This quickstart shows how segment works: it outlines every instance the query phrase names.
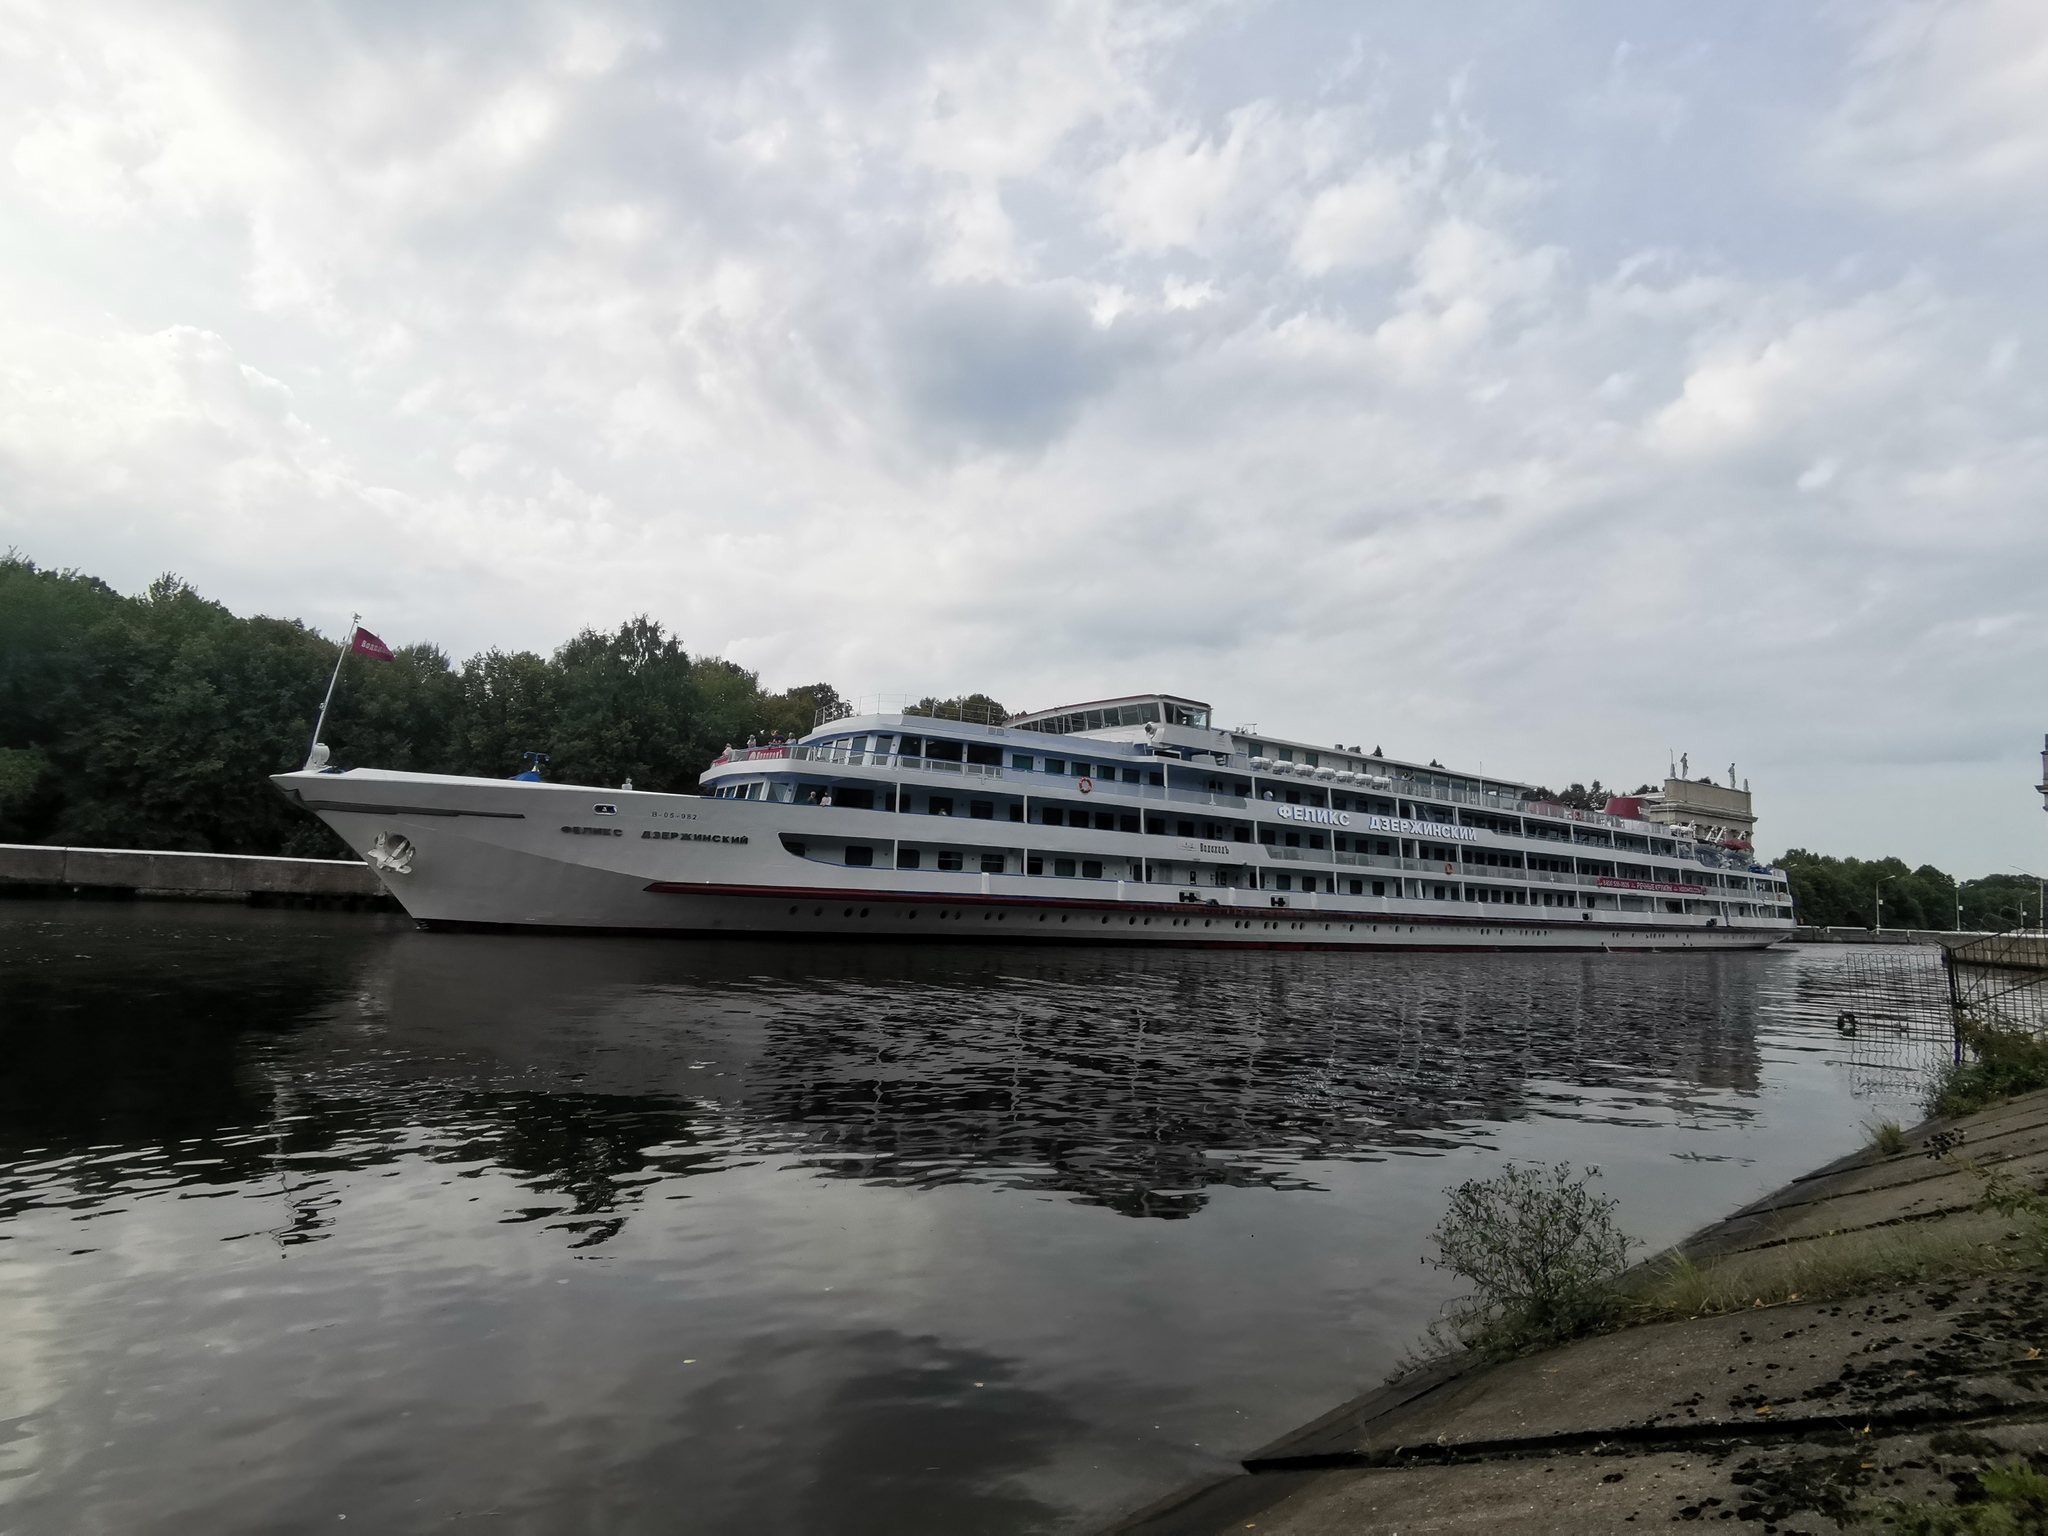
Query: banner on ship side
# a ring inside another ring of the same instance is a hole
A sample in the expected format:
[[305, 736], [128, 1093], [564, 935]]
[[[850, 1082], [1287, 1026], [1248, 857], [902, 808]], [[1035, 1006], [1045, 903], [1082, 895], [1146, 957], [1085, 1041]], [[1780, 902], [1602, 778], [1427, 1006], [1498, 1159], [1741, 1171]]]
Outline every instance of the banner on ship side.
[[1704, 895], [1708, 891], [1705, 886], [1695, 884], [1651, 881], [1614, 877], [1598, 877], [1596, 884], [1601, 887], [1684, 895]]

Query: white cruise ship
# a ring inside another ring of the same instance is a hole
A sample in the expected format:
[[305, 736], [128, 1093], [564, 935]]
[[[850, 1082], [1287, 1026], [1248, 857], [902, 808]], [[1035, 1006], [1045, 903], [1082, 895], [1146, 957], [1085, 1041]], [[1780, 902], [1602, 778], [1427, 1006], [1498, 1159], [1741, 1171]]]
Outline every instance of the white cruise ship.
[[1751, 862], [1746, 838], [1653, 819], [1658, 810], [1631, 798], [1594, 813], [1541, 800], [1523, 784], [1213, 726], [1207, 704], [1155, 693], [1095, 702], [982, 723], [890, 710], [825, 721], [800, 741], [728, 750], [702, 775], [700, 795], [373, 770], [299, 770], [273, 780], [367, 858], [408, 913], [426, 926], [1235, 946], [1491, 950], [1761, 948], [1783, 939], [1794, 925], [1785, 876]]

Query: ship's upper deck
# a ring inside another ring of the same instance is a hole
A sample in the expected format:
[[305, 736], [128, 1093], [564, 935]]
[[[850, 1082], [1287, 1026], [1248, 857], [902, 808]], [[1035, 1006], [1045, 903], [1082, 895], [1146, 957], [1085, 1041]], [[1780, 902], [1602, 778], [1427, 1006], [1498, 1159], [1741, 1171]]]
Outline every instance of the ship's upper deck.
[[1018, 780], [1019, 788], [1062, 776], [1092, 775], [1100, 789], [1254, 809], [1262, 800], [1379, 810], [1401, 816], [1405, 806], [1443, 822], [1485, 826], [1487, 817], [1530, 818], [1529, 833], [1539, 826], [1565, 827], [1569, 839], [1638, 847], [1714, 866], [1756, 868], [1752, 863], [1677, 839], [1668, 825], [1565, 806], [1536, 798], [1532, 786], [1344, 748], [1317, 747], [1244, 728], [1225, 730], [1209, 725], [1210, 706], [1179, 696], [1152, 693], [1031, 712], [994, 725], [906, 711], [852, 715], [823, 723], [799, 740], [727, 749], [703, 776], [707, 787], [730, 783], [734, 777], [848, 768], [860, 777], [947, 774]]

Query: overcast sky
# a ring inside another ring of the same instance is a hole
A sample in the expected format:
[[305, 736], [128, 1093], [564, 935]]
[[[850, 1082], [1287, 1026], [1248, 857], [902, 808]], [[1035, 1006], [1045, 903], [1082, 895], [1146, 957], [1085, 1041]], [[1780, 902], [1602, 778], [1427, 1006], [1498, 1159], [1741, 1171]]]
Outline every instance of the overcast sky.
[[540, 648], [641, 611], [780, 687], [825, 678], [847, 693], [988, 691], [1016, 709], [1157, 688], [1213, 700], [1221, 720], [1540, 781], [1659, 779], [1672, 752], [1755, 787], [1763, 845], [1934, 861], [1969, 874], [2048, 863], [2039, 797], [2048, 454], [2042, 267], [2048, 252], [2048, 7], [2039, 0], [1897, 3], [1034, 4], [266, 3], [0, 1], [0, 543], [134, 590], [169, 569], [240, 611], [298, 616], [336, 633], [354, 608], [388, 641]]

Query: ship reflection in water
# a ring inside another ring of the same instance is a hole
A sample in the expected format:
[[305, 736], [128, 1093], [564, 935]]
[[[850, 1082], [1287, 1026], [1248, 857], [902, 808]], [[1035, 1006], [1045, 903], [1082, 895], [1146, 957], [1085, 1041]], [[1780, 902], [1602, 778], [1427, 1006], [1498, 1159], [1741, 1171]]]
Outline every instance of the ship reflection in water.
[[1800, 1003], [1827, 953], [1488, 957], [845, 947], [423, 935], [396, 921], [159, 905], [0, 904], [0, 1396], [0, 1524], [20, 1531], [330, 1529], [340, 1516], [396, 1532], [483, 1518], [515, 1530], [910, 1532], [1073, 1530], [1209, 1471], [1377, 1379], [1450, 1291], [1419, 1259], [1449, 1184], [1516, 1156], [1599, 1164], [1631, 1230], [1658, 1244], [1851, 1145], [1889, 1103], [1856, 1098], [1835, 1031]]

